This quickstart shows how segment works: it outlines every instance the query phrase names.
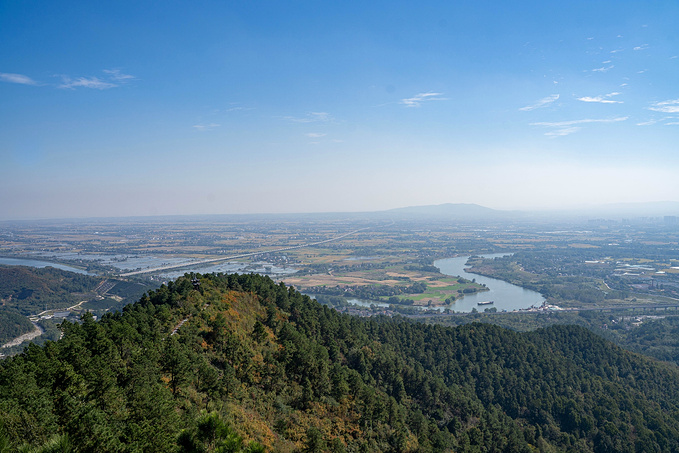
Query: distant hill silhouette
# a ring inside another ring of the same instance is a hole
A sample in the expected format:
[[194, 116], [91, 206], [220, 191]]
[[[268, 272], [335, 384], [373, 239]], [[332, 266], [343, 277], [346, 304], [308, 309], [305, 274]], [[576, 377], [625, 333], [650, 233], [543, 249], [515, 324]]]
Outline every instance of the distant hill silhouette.
[[[525, 221], [536, 220], [541, 221], [550, 220], [578, 220], [600, 218], [620, 220], [624, 218], [679, 216], [679, 202], [672, 201], [662, 202], [641, 202], [582, 205], [578, 207], [568, 207], [556, 206], [537, 209], [513, 210], [494, 209], [471, 203], [446, 203], [435, 205], [410, 206], [376, 211], [341, 211], [280, 213], [206, 214], [121, 217], [116, 217], [117, 220], [144, 223], [178, 223], [200, 221], [236, 221], [243, 222], [278, 221], [282, 219], [297, 221], [331, 220], [339, 218], [346, 220], [384, 219], [423, 220], [518, 220]], [[63, 221], [86, 222], [108, 220], [112, 218], [82, 218], [78, 219], [58, 219]], [[50, 222], [57, 219], [45, 219], [41, 220], [19, 220], [15, 223], [33, 223]]]
[[404, 218], [441, 218], [462, 219], [496, 219], [505, 218], [512, 214], [512, 211], [502, 211], [489, 208], [477, 204], [465, 203], [446, 203], [437, 205], [414, 206], [392, 209], [379, 212], [379, 214], [384, 214]]
[[498, 210], [471, 203], [447, 203], [443, 204], [405, 207], [376, 212], [375, 215], [387, 215], [393, 217], [405, 219], [444, 219], [467, 220], [493, 220], [542, 219], [557, 218], [561, 219], [570, 218], [576, 219], [597, 218], [616, 219], [650, 217], [679, 216], [679, 202], [641, 202], [637, 203], [616, 203], [586, 206], [580, 208], [564, 209], [560, 208], [536, 210]]

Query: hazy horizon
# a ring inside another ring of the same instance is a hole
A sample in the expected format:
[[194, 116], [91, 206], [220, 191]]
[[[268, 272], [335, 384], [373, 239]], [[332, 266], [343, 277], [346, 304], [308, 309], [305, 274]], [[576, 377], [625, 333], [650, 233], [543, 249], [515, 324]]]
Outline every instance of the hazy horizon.
[[[6, 219], [0, 219], [0, 222], [67, 221], [109, 220], [154, 219], [190, 218], [237, 217], [293, 217], [337, 215], [359, 215], [378, 214], [382, 216], [392, 214], [397, 217], [402, 214], [425, 220], [433, 215], [440, 218], [452, 215], [461, 220], [499, 219], [512, 220], [526, 215], [535, 216], [543, 220], [551, 219], [556, 220], [593, 218], [616, 219], [660, 218], [666, 216], [679, 216], [679, 202], [661, 201], [660, 202], [618, 203], [595, 205], [586, 205], [570, 208], [501, 209], [496, 209], [473, 203], [446, 203], [431, 205], [404, 206], [382, 210], [293, 212], [209, 213], [175, 214], [119, 215], [56, 217], [37, 217]], [[468, 212], [465, 208], [472, 208]]]
[[372, 2], [368, 4], [167, 2], [161, 6], [127, 1], [105, 4], [74, 2], [46, 3], [0, 2], [0, 220], [178, 215], [344, 212], [366, 212], [445, 203], [471, 203], [499, 210], [545, 210], [578, 209], [610, 203], [679, 201], [679, 88], [678, 3], [606, 2], [498, 2], [448, 3]]

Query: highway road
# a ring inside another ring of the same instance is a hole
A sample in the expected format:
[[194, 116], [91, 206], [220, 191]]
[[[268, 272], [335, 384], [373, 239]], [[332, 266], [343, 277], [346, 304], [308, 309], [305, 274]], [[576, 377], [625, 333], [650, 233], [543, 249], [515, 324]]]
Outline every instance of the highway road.
[[200, 260], [189, 263], [170, 265], [166, 265], [153, 268], [139, 270], [120, 274], [120, 277], [126, 277], [135, 275], [151, 273], [168, 270], [188, 267], [192, 267], [221, 262], [271, 253], [280, 252], [315, 246], [340, 240], [344, 238], [372, 228], [373, 227], [366, 227], [349, 232], [336, 237], [320, 241], [294, 246], [254, 252], [235, 255], [224, 257]]

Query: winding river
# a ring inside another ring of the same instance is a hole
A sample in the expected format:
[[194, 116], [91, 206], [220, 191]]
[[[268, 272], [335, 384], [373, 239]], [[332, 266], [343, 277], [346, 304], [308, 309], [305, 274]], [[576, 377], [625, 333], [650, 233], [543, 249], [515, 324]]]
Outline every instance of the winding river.
[[[474, 279], [479, 283], [485, 284], [489, 289], [488, 291], [467, 295], [448, 306], [442, 307], [440, 309], [449, 308], [457, 312], [470, 312], [475, 308], [481, 312], [486, 308], [494, 307], [499, 311], [509, 311], [528, 308], [541, 305], [545, 299], [535, 291], [525, 289], [500, 280], [471, 273], [465, 271], [465, 265], [470, 256], [463, 256], [438, 260], [433, 263], [439, 268], [441, 273], [450, 276], [460, 276], [470, 280]], [[93, 275], [83, 270], [61, 264], [29, 259], [0, 258], [0, 264], [13, 265], [22, 265], [36, 267], [43, 267], [50, 266], [79, 273]], [[349, 303], [366, 306], [374, 305], [388, 307], [388, 304], [371, 301], [363, 301], [350, 298]], [[503, 256], [507, 254], [481, 255], [485, 258], [491, 258]], [[494, 301], [493, 305], [478, 305], [479, 302]]]
[[[499, 311], [510, 311], [528, 308], [541, 305], [545, 299], [537, 292], [528, 290], [501, 280], [471, 273], [465, 271], [465, 266], [470, 256], [463, 256], [438, 260], [433, 263], [443, 275], [458, 276], [484, 284], [489, 288], [489, 290], [473, 294], [469, 294], [449, 305], [438, 307], [442, 310], [448, 308], [456, 312], [471, 312], [474, 308], [481, 312], [487, 308], [495, 307]], [[387, 308], [389, 304], [381, 302], [353, 299], [347, 299], [350, 304], [368, 307], [372, 305]], [[485, 258], [492, 258], [504, 256], [508, 254], [490, 254], [486, 255], [479, 255]], [[494, 304], [478, 305], [478, 302], [494, 301]]]
[[[469, 280], [475, 279], [477, 283], [485, 284], [490, 290], [468, 295], [447, 307], [457, 312], [470, 312], [475, 308], [482, 312], [485, 308], [494, 307], [499, 311], [510, 311], [528, 308], [541, 305], [545, 299], [537, 292], [528, 290], [501, 280], [466, 272], [464, 268], [469, 256], [443, 259], [435, 261], [434, 265], [439, 268], [441, 273], [452, 276], [460, 276]], [[492, 258], [506, 256], [505, 254], [480, 255], [485, 258]], [[478, 302], [494, 301], [494, 304], [478, 306]]]

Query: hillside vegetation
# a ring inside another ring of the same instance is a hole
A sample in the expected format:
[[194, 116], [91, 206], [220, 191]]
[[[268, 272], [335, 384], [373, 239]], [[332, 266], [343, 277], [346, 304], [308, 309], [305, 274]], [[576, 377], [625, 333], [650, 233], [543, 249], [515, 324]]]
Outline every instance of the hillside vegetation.
[[[147, 283], [130, 282], [87, 275], [66, 271], [52, 267], [36, 268], [21, 266], [8, 266], [0, 265], [0, 304], [5, 307], [14, 309], [24, 315], [34, 315], [47, 309], [62, 309], [76, 304], [84, 300], [89, 301], [96, 301], [102, 298], [101, 293], [115, 296], [121, 301], [120, 308], [127, 303], [135, 301], [145, 292], [149, 289], [157, 287]], [[115, 306], [119, 303], [109, 298], [110, 303], [107, 307]], [[107, 284], [102, 288], [105, 279]]]
[[[343, 315], [261, 275], [189, 275], [149, 293], [121, 313], [107, 314], [98, 322], [84, 314], [82, 324], [63, 322], [63, 339], [39, 347], [31, 344], [24, 353], [0, 363], [0, 451], [131, 451], [148, 452], [265, 451], [402, 452], [413, 451], [534, 452], [540, 451], [623, 452], [679, 451], [679, 372], [674, 368], [625, 351], [578, 326], [556, 326], [521, 334], [492, 325], [474, 324], [453, 328], [389, 318], [365, 319]], [[199, 277], [200, 288], [192, 286], [191, 277]]]
[[12, 309], [0, 307], [0, 345], [1, 345], [10, 340], [29, 332], [34, 329], [34, 327], [27, 317], [24, 316]]
[[[32, 331], [34, 327], [27, 316], [36, 315], [46, 310], [57, 310], [75, 306], [74, 312], [89, 310], [98, 316], [110, 310], [121, 309], [125, 305], [136, 300], [149, 289], [158, 287], [154, 283], [117, 280], [75, 273], [51, 267], [37, 268], [22, 266], [8, 266], [0, 265], [0, 345], [22, 335]], [[42, 320], [37, 322], [46, 330], [53, 331], [53, 323]], [[3, 353], [15, 354], [23, 345], [10, 350], [2, 349]], [[41, 342], [49, 335], [44, 335], [35, 340]]]

